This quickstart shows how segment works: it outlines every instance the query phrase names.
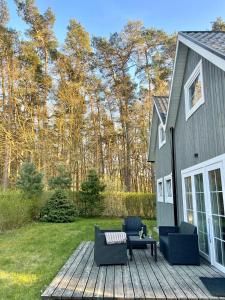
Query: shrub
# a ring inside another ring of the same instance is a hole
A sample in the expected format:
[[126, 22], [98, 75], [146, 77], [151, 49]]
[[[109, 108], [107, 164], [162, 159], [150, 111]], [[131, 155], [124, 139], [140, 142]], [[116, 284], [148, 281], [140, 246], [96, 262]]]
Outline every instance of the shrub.
[[27, 198], [30, 198], [38, 196], [43, 192], [43, 188], [44, 186], [42, 182], [43, 176], [43, 174], [38, 172], [36, 169], [35, 165], [32, 163], [24, 163], [21, 168], [19, 175], [19, 179], [17, 181], [17, 186], [23, 193]]
[[104, 216], [113, 216], [122, 217], [130, 215], [134, 215], [151, 219], [155, 219], [156, 215], [156, 198], [155, 194], [148, 193], [122, 192], [117, 192], [113, 193], [105, 193], [105, 209], [103, 213]]
[[87, 180], [82, 183], [81, 185], [81, 189], [79, 192], [79, 196], [81, 203], [82, 201], [83, 206], [80, 212], [83, 215], [88, 216], [92, 216], [101, 215], [102, 212], [104, 208], [103, 195], [100, 193], [103, 192], [105, 188], [105, 186], [100, 180], [95, 170], [90, 170], [87, 176]]
[[44, 192], [41, 197], [33, 199], [26, 198], [17, 190], [9, 190], [4, 192], [0, 190], [0, 232], [13, 229], [14, 228], [18, 228], [26, 224], [38, 219], [40, 215], [40, 209], [44, 204], [49, 193]]
[[63, 166], [59, 166], [57, 170], [58, 172], [58, 176], [50, 178], [48, 182], [49, 188], [52, 189], [69, 189], [71, 187], [72, 179], [70, 175], [65, 169]]
[[49, 222], [62, 223], [71, 222], [75, 220], [75, 208], [74, 206], [68, 199], [66, 192], [62, 190], [58, 190], [54, 192], [54, 193], [47, 202], [41, 211], [41, 216], [40, 220], [43, 221]]

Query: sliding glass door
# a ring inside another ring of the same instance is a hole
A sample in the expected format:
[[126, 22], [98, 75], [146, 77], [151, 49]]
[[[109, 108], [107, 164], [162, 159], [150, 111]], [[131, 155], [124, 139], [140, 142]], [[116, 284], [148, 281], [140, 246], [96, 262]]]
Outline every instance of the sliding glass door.
[[182, 173], [183, 196], [184, 204], [184, 219], [188, 222], [196, 225], [198, 229], [199, 245], [199, 249], [202, 255], [222, 271], [225, 272], [225, 221], [224, 188], [224, 179], [222, 175], [224, 171], [223, 162], [220, 163], [210, 164], [203, 167], [190, 170]]

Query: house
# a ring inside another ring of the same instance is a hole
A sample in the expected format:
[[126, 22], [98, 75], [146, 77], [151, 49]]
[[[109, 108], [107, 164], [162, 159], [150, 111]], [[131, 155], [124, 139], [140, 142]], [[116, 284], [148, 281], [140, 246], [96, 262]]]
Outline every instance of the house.
[[169, 97], [163, 96], [155, 96], [151, 127], [148, 160], [154, 162], [157, 192], [157, 219], [158, 225], [177, 225], [183, 220], [196, 225], [198, 229], [200, 254], [204, 257], [221, 271], [225, 272], [225, 144], [225, 32], [210, 32], [182, 32], [178, 33], [176, 53], [173, 75]]

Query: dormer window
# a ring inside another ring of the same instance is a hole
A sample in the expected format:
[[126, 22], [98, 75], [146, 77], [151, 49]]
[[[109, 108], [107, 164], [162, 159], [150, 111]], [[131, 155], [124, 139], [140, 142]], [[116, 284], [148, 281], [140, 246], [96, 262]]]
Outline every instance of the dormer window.
[[200, 61], [190, 76], [186, 83], [184, 87], [185, 93], [185, 101], [186, 121], [204, 102], [203, 83], [202, 66], [202, 62], [200, 59]]
[[166, 138], [165, 129], [163, 125], [161, 124], [160, 124], [158, 129], [159, 141], [159, 148], [161, 148], [166, 142]]

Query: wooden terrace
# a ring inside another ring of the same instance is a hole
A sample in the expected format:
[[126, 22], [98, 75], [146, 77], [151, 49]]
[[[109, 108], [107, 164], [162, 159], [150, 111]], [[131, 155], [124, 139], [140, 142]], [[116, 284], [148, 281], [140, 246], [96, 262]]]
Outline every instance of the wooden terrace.
[[94, 252], [93, 250], [94, 242], [82, 242], [74, 252], [47, 288], [42, 295], [42, 299], [138, 299], [212, 299], [225, 299], [211, 296], [198, 277], [224, 277], [225, 275], [210, 265], [205, 261], [201, 261], [201, 266], [170, 266], [158, 250], [158, 259], [157, 263], [151, 255], [150, 249], [133, 250], [134, 254], [133, 260], [129, 262], [127, 266], [105, 266], [97, 267], [93, 260]]

